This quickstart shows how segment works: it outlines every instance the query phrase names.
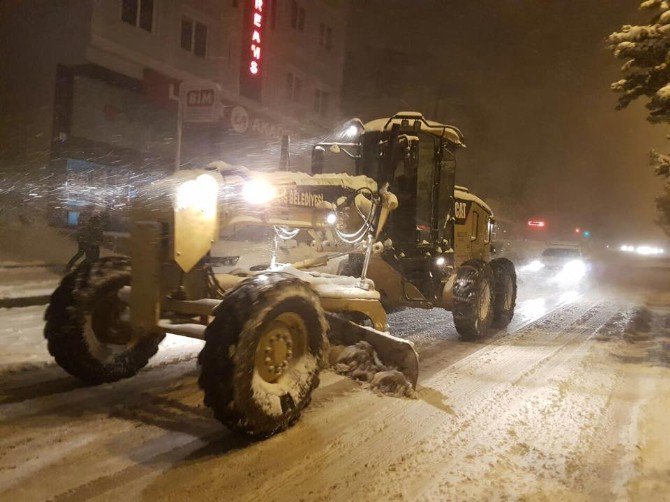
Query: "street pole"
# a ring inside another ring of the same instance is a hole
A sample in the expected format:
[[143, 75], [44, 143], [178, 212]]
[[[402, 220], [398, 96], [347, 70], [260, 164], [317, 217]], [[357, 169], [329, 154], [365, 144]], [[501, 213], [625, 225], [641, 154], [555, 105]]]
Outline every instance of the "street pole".
[[279, 169], [282, 171], [290, 171], [290, 136], [286, 134], [281, 137], [280, 163]]

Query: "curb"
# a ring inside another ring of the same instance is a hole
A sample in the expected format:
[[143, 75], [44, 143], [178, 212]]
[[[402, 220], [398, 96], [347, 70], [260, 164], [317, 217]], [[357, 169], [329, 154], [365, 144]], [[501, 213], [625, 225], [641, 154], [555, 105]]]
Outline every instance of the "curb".
[[6, 298], [0, 298], [0, 308], [9, 308], [24, 307], [44, 305], [48, 304], [51, 295], [37, 295], [33, 296], [22, 297]]

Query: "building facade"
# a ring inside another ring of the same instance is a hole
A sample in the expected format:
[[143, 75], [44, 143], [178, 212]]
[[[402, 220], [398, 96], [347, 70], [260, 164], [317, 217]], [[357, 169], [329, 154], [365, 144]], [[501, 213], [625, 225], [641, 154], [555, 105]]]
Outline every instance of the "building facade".
[[[339, 114], [345, 46], [347, 7], [344, 1], [321, 0], [6, 0], [0, 7], [0, 51], [0, 163], [22, 169], [49, 166], [51, 176], [62, 176], [64, 185], [78, 194], [108, 178], [107, 188], [129, 197], [138, 177], [160, 175], [174, 168], [177, 145], [179, 87], [185, 83], [215, 85], [220, 113], [208, 123], [185, 123], [182, 127], [181, 167], [196, 167], [216, 158], [254, 168], [273, 169], [278, 165], [281, 136], [290, 135], [296, 147], [324, 133], [340, 120]], [[291, 167], [306, 170], [306, 161], [297, 157]], [[90, 190], [96, 194], [110, 195], [103, 190]]]

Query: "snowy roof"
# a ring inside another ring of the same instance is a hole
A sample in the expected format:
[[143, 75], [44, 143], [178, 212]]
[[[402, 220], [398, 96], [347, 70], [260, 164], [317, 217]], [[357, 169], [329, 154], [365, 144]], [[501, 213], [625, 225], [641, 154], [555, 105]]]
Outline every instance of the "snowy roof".
[[425, 119], [420, 112], [408, 111], [399, 112], [392, 117], [382, 118], [370, 121], [364, 125], [365, 132], [380, 132], [388, 130], [395, 124], [401, 125], [403, 120], [421, 120], [421, 131], [440, 137], [444, 136], [448, 140], [455, 145], [465, 147], [463, 134], [456, 127]]
[[491, 214], [493, 214], [493, 212], [489, 206], [481, 199], [475, 195], [470, 193], [468, 189], [460, 186], [455, 186], [455, 198], [460, 200], [471, 201], [475, 202], [481, 206], [487, 211]]

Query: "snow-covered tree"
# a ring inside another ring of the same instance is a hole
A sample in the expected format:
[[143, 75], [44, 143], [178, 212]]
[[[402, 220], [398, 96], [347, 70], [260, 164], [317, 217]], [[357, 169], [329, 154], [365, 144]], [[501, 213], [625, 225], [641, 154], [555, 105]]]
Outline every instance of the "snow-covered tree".
[[661, 226], [668, 236], [670, 236], [670, 156], [661, 154], [655, 151], [651, 151], [651, 163], [655, 170], [655, 173], [660, 176], [665, 178], [664, 192], [656, 198], [656, 204], [658, 212], [659, 212], [658, 223]]
[[[643, 97], [647, 99], [646, 107], [649, 111], [648, 120], [654, 123], [670, 123], [670, 0], [646, 0], [641, 3], [641, 8], [651, 13], [650, 23], [646, 25], [624, 25], [621, 30], [610, 35], [606, 42], [615, 57], [624, 61], [622, 68], [623, 78], [611, 85], [612, 90], [620, 94], [618, 109], [622, 109], [638, 98]], [[660, 214], [658, 222], [670, 237], [670, 156], [651, 152], [651, 162], [656, 174], [666, 179], [664, 193], [657, 198], [656, 204]]]

